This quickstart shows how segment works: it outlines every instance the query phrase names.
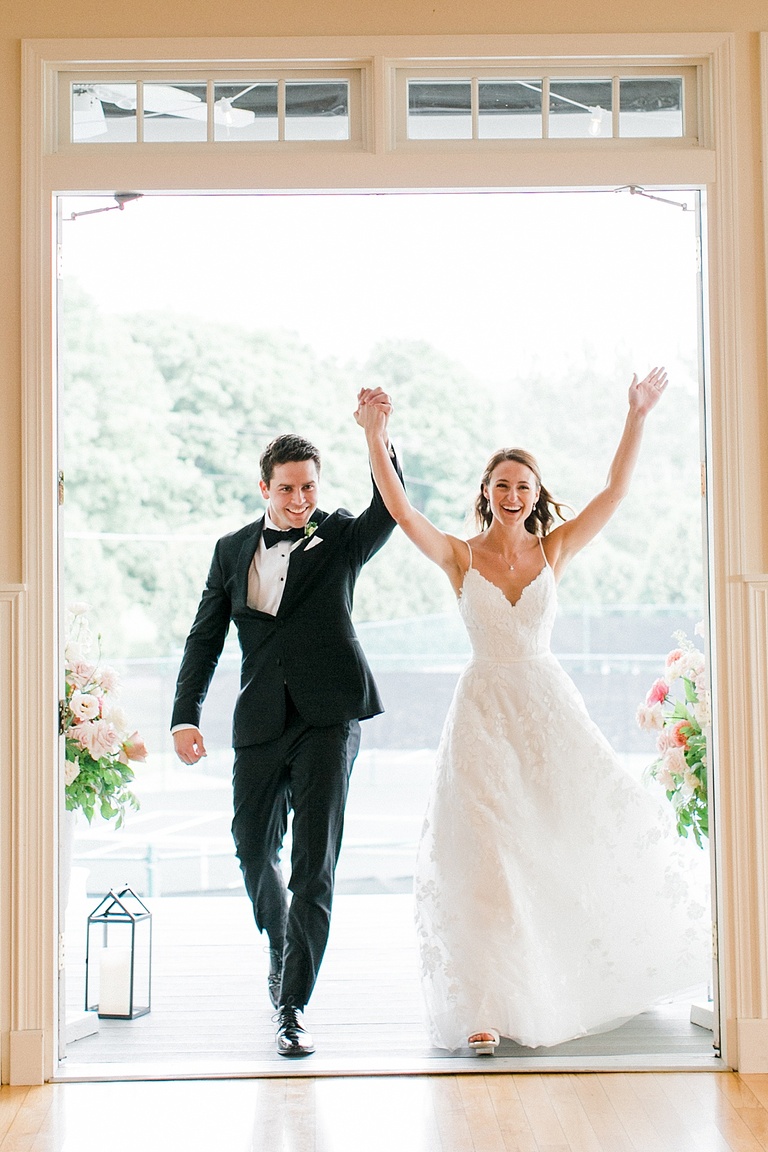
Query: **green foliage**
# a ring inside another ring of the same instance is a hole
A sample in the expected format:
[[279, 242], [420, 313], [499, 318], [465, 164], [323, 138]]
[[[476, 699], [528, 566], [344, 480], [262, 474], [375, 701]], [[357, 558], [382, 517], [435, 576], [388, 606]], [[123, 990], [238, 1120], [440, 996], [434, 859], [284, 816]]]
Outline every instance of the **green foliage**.
[[[172, 314], [107, 317], [77, 285], [66, 284], [63, 333], [63, 463], [66, 479], [64, 566], [67, 597], [91, 603], [108, 650], [122, 656], [166, 655], [179, 650], [190, 627], [216, 537], [258, 517], [264, 505], [258, 488], [260, 451], [278, 432], [297, 431], [316, 442], [323, 456], [321, 507], [362, 509], [371, 497], [364, 438], [351, 417], [358, 388], [381, 385], [396, 401], [392, 427], [413, 501], [441, 528], [463, 535], [475, 531], [468, 518], [487, 456], [502, 444], [520, 444], [539, 457], [548, 487], [578, 508], [602, 485], [622, 425], [630, 366], [619, 363], [607, 374], [588, 362], [567, 365], [558, 379], [533, 372], [492, 388], [426, 343], [388, 341], [376, 346], [362, 365], [320, 356], [294, 333], [245, 331]], [[698, 427], [695, 384], [676, 382], [651, 422], [633, 494], [605, 534], [575, 561], [561, 592], [563, 603], [691, 603], [701, 599], [697, 437], [679, 431]], [[453, 598], [446, 581], [398, 534], [365, 571], [356, 594], [357, 619], [388, 619], [447, 610]]]
[[97, 809], [104, 820], [115, 819], [115, 828], [121, 827], [124, 822], [127, 807], [138, 811], [139, 803], [129, 786], [135, 777], [131, 766], [114, 759], [107, 768], [102, 760], [95, 760], [88, 752], [81, 749], [71, 740], [66, 743], [66, 761], [79, 764], [78, 776], [65, 787], [65, 802], [67, 811], [82, 809], [90, 824]]

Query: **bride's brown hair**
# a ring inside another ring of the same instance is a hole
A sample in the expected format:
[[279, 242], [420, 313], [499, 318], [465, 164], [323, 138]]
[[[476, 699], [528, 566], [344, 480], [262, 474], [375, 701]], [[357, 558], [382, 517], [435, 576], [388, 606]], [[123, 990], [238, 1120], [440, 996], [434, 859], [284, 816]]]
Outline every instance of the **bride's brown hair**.
[[526, 530], [535, 535], [546, 536], [555, 522], [555, 514], [562, 520], [566, 519], [562, 509], [569, 507], [555, 500], [542, 483], [539, 465], [533, 456], [525, 450], [517, 448], [502, 448], [492, 455], [487, 464], [481, 480], [480, 492], [476, 500], [474, 508], [476, 520], [481, 530], [490, 527], [493, 517], [488, 499], [484, 493], [489, 484], [493, 472], [502, 462], [511, 461], [524, 465], [534, 474], [539, 490], [539, 495], [530, 515], [525, 522]]

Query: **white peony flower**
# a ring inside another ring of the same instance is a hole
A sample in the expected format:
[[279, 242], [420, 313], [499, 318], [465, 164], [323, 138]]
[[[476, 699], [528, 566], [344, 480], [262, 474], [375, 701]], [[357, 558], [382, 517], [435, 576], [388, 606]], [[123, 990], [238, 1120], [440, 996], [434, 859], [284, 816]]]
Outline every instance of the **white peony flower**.
[[705, 695], [699, 702], [692, 705], [691, 707], [694, 717], [701, 728], [705, 728], [711, 721], [711, 710], [708, 695]]
[[68, 666], [75, 663], [82, 663], [84, 660], [84, 655], [81, 644], [71, 640], [66, 643], [64, 651], [65, 664]]
[[100, 710], [100, 703], [97, 697], [89, 693], [83, 693], [78, 688], [72, 695], [70, 702], [70, 708], [77, 719], [82, 721], [95, 719], [99, 716]]
[[104, 707], [103, 718], [114, 726], [121, 743], [129, 734], [127, 717], [123, 709], [116, 705], [110, 704]]
[[642, 704], [638, 706], [636, 714], [636, 720], [641, 729], [648, 731], [661, 731], [664, 726], [664, 716], [660, 702], [650, 705]]
[[96, 684], [100, 686], [106, 694], [114, 693], [117, 689], [119, 684], [119, 675], [115, 669], [107, 665], [97, 667], [94, 678]]
[[674, 791], [675, 787], [676, 787], [675, 782], [668, 769], [662, 765], [656, 773], [656, 778], [666, 791]]
[[68, 606], [68, 611], [75, 617], [82, 615], [90, 611], [90, 605], [83, 601], [75, 601]]
[[80, 773], [80, 767], [79, 760], [75, 759], [74, 761], [66, 761], [64, 774], [65, 786], [70, 786]]

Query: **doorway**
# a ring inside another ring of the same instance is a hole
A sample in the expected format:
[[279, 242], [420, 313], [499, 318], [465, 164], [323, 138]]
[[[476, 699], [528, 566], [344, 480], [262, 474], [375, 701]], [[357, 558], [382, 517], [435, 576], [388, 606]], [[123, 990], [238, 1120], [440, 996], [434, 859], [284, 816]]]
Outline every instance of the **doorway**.
[[[612, 192], [371, 196], [143, 197], [119, 212], [86, 213], [110, 198], [63, 199], [65, 585], [70, 601], [88, 602], [105, 659], [123, 674], [123, 706], [151, 749], [136, 778], [141, 808], [117, 835], [100, 825], [82, 826], [74, 842], [76, 924], [110, 885], [127, 881], [149, 899], [175, 908], [176, 922], [163, 980], [178, 993], [182, 940], [211, 939], [205, 920], [237, 938], [215, 957], [213, 972], [191, 972], [182, 1015], [194, 1013], [195, 986], [242, 976], [260, 1016], [253, 985], [263, 959], [256, 939], [242, 895], [228, 837], [228, 724], [237, 671], [236, 652], [226, 651], [207, 705], [208, 762], [193, 782], [175, 766], [165, 733], [178, 657], [216, 537], [258, 515], [255, 480], [259, 445], [284, 428], [285, 405], [308, 421], [326, 459], [324, 503], [362, 508], [368, 486], [363, 443], [350, 415], [359, 383], [383, 383], [396, 397], [398, 439], [413, 497], [442, 526], [461, 535], [481, 465], [501, 441], [521, 441], [538, 456], [554, 490], [578, 507], [601, 485], [620, 427], [626, 387], [633, 372], [663, 361], [674, 382], [666, 418], [650, 429], [630, 504], [564, 583], [558, 651], [586, 698], [589, 710], [635, 772], [653, 759], [653, 744], [634, 724], [634, 714], [679, 628], [691, 635], [705, 612], [699, 483], [700, 340], [695, 193], [674, 190], [677, 206]], [[403, 540], [394, 540], [361, 579], [356, 605], [359, 632], [386, 696], [387, 714], [368, 725], [355, 774], [338, 888], [351, 909], [381, 901], [369, 922], [408, 924], [409, 872], [440, 724], [466, 649], [449, 591]], [[109, 1063], [102, 1033], [73, 1042], [67, 1062]], [[155, 1017], [126, 1024], [114, 1050], [125, 1051], [125, 1029], [147, 1032]], [[412, 995], [404, 1009], [407, 1028], [417, 1029], [418, 1002]], [[346, 933], [339, 972], [360, 946]], [[82, 422], [79, 406], [100, 417]], [[100, 457], [98, 493], [91, 479]], [[577, 400], [585, 419], [571, 419]], [[451, 404], [429, 404], [437, 392]]]

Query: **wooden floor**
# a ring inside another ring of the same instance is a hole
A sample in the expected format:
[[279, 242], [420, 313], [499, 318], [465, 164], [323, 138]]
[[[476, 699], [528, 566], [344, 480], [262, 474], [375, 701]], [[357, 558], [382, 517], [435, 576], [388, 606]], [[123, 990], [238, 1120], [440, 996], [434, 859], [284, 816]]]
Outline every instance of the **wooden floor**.
[[758, 1152], [768, 1149], [768, 1076], [742, 1076], [732, 1073], [647, 1073], [583, 1074], [464, 1076], [243, 1080], [202, 1082], [82, 1084], [0, 1089], [0, 1152], [261, 1152]]
[[[286, 1061], [275, 1053], [273, 1011], [266, 997], [267, 959], [245, 898], [162, 899], [151, 902], [155, 940], [152, 1013], [133, 1021], [100, 1020], [98, 1033], [69, 1044], [57, 1077], [67, 1079], [139, 1079], [148, 1077], [321, 1076], [372, 1074], [642, 1069], [717, 1068], [712, 1033], [689, 1023], [690, 999], [645, 1013], [616, 1030], [549, 1049], [529, 1050], [505, 1040], [493, 1058], [478, 1058], [468, 1050], [451, 1055], [431, 1047], [422, 1019], [410, 896], [341, 896], [336, 901], [331, 941], [307, 1018], [317, 1044], [317, 1053], [304, 1061]], [[79, 915], [68, 927], [67, 962], [68, 998], [72, 1012], [83, 1011], [83, 933]]]

